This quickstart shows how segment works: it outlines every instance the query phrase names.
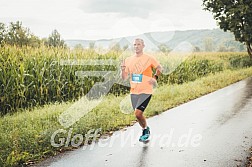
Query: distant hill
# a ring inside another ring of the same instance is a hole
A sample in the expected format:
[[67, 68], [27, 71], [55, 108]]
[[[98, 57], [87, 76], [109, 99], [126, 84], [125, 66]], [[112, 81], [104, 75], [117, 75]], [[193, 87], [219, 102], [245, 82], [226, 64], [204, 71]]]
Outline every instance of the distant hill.
[[201, 51], [245, 51], [244, 45], [239, 42], [235, 41], [234, 35], [229, 32], [225, 32], [219, 29], [215, 29], [211, 30], [206, 29], [204, 30], [198, 30], [176, 31], [154, 32], [141, 34], [137, 36], [131, 36], [113, 39], [104, 39], [93, 41], [95, 40], [65, 40], [66, 44], [71, 48], [75, 48], [78, 44], [85, 48], [89, 47], [93, 43], [96, 47], [107, 48], [112, 46], [116, 44], [122, 48], [126, 46], [131, 44], [134, 39], [138, 37], [144, 39], [146, 44], [146, 48], [152, 50], [158, 50], [161, 44], [165, 44], [169, 49], [173, 49], [181, 43], [183, 42], [187, 42], [194, 46], [196, 50]]

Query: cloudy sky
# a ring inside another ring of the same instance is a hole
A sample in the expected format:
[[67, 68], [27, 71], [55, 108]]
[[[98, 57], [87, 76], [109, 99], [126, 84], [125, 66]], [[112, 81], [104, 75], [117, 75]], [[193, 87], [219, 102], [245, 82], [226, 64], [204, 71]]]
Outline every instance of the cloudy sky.
[[31, 32], [40, 37], [48, 37], [51, 32], [55, 29], [59, 32], [64, 39], [109, 39], [119, 37], [142, 34], [146, 32], [161, 31], [187, 30], [196, 29], [210, 29], [217, 28], [216, 23], [211, 14], [207, 11], [202, 10], [202, 0], [0, 0], [0, 22], [4, 23], [7, 25], [11, 22], [22, 21], [23, 26], [30, 28]]

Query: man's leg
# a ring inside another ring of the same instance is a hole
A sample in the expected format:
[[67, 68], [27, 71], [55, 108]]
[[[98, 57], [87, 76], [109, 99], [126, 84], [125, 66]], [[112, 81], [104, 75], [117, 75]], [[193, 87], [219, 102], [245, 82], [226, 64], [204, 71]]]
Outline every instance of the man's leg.
[[143, 141], [144, 142], [148, 140], [150, 133], [150, 128], [148, 127], [146, 121], [147, 123], [146, 119], [143, 114], [151, 98], [151, 95], [149, 94], [141, 94], [135, 97], [137, 97], [137, 103], [135, 104], [134, 100], [136, 99], [132, 98], [133, 102], [133, 105], [136, 105], [135, 112], [134, 112], [137, 119], [139, 123], [142, 128], [143, 129], [142, 134], [139, 139], [139, 141]]
[[143, 111], [139, 110], [140, 109], [135, 109], [135, 115], [141, 127], [144, 129], [147, 127], [146, 119], [143, 114]]
[[131, 97], [132, 106], [135, 110], [134, 113], [141, 127], [144, 129], [147, 127], [146, 119], [143, 114], [151, 98], [151, 95], [149, 94], [144, 94], [136, 95], [132, 94]]

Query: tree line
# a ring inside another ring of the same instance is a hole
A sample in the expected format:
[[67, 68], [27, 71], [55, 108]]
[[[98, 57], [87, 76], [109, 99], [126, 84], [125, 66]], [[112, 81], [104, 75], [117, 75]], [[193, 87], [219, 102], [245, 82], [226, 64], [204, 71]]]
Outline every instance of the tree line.
[[10, 45], [21, 46], [25, 46], [38, 47], [42, 46], [55, 47], [66, 47], [65, 41], [62, 39], [60, 34], [56, 29], [52, 31], [52, 33], [47, 37], [49, 38], [43, 38], [41, 39], [37, 36], [32, 33], [29, 28], [24, 27], [20, 21], [15, 21], [17, 22], [10, 22], [9, 25], [5, 25], [5, 24], [0, 22], [0, 46], [2, 46], [5, 44]]

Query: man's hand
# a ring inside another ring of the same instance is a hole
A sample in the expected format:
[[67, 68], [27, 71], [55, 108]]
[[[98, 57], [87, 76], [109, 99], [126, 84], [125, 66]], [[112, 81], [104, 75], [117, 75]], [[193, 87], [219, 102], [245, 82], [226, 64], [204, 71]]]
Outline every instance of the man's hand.
[[157, 86], [157, 82], [155, 78], [151, 78], [148, 82], [155, 87]]
[[121, 76], [123, 80], [126, 80], [128, 76], [127, 72], [125, 72], [126, 67], [125, 62], [125, 60], [123, 60], [121, 64]]
[[121, 70], [125, 70], [126, 69], [125, 60], [122, 60], [121, 66]]

